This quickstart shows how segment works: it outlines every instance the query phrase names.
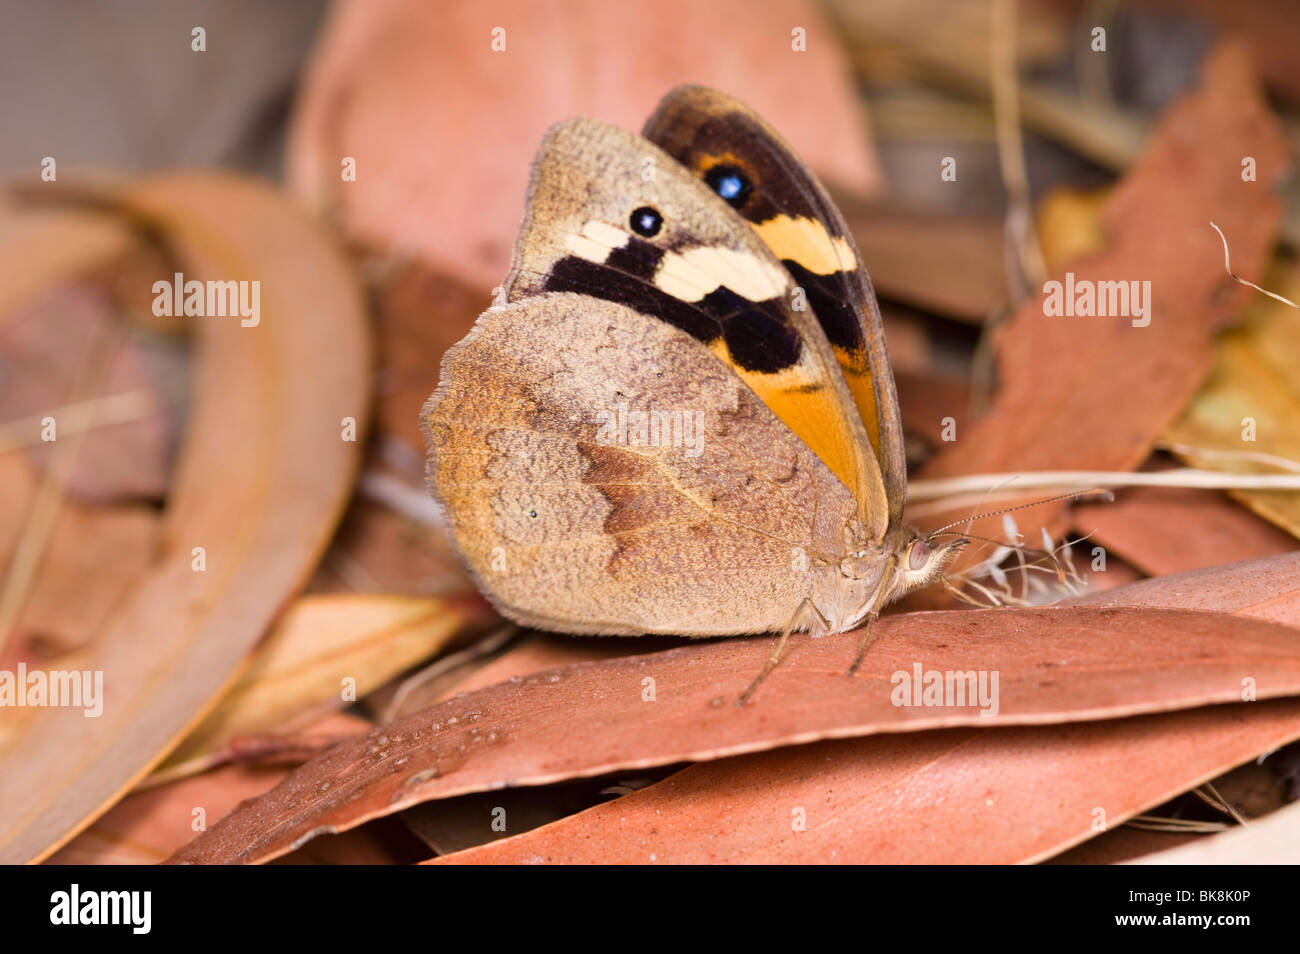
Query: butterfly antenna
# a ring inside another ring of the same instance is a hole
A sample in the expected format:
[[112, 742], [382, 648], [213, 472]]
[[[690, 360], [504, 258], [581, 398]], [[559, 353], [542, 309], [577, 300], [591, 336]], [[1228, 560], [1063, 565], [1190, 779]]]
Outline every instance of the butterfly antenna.
[[[974, 514], [967, 518], [953, 522], [932, 532], [929, 536], [934, 536], [948, 530], [952, 527], [965, 523], [969, 526], [976, 520], [992, 516], [996, 516], [1048, 503], [1066, 500], [1071, 500], [1095, 494], [1099, 494], [1109, 501], [1113, 501], [1114, 497], [1113, 493], [1109, 490], [1101, 488], [1095, 488], [1044, 498], [1015, 506], [984, 513]], [[963, 536], [969, 535], [963, 532]]]

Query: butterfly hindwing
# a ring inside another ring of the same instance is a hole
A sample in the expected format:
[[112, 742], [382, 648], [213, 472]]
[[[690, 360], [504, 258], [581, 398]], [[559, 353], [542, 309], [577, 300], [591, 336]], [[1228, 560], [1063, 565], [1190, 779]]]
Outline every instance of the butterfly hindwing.
[[803, 291], [806, 299], [835, 355], [875, 452], [888, 501], [891, 526], [900, 527], [906, 490], [906, 464], [896, 391], [887, 354], [880, 315], [871, 284], [847, 225], [815, 176], [765, 121], [740, 101], [713, 89], [686, 85], [667, 94], [642, 133], [698, 177], [746, 220]]
[[[616, 303], [584, 294], [546, 293], [490, 309], [444, 358], [441, 384], [422, 412], [430, 449], [429, 475], [432, 492], [444, 507], [458, 552], [484, 592], [503, 613], [522, 624], [560, 631], [633, 635], [656, 632], [706, 636], [780, 629], [813, 593], [818, 569], [796, 556], [835, 547], [840, 528], [855, 517], [856, 499], [804, 442], [778, 420], [753, 391], [687, 333]], [[637, 438], [635, 424], [673, 407], [681, 446]]]
[[534, 167], [527, 210], [504, 293], [510, 302], [545, 293], [574, 292], [614, 302], [683, 330], [730, 367], [795, 435], [805, 442], [858, 499], [863, 529], [874, 539], [883, 538], [888, 509], [878, 465], [836, 353], [811, 311], [794, 308], [796, 282], [759, 234], [701, 180], [652, 143], [609, 124], [583, 119], [559, 124], [546, 137]]

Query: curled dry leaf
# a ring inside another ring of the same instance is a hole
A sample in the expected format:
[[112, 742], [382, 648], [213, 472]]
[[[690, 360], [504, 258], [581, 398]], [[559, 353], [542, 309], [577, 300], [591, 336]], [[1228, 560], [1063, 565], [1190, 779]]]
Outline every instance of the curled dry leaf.
[[[196, 821], [208, 825], [242, 802], [267, 790], [286, 774], [292, 762], [282, 760], [269, 764], [265, 761], [222, 766], [201, 775], [131, 793], [50, 858], [48, 864], [157, 864], [194, 836]], [[364, 718], [337, 712], [311, 725], [309, 738], [342, 738], [366, 731], [371, 726]]]
[[[715, 641], [654, 654], [578, 665], [479, 690], [379, 729], [356, 744], [341, 746], [296, 772], [273, 791], [229, 816], [176, 855], [178, 861], [255, 861], [277, 856], [321, 831], [338, 831], [430, 799], [512, 785], [535, 784], [679, 761], [699, 761], [821, 739], [962, 725], [989, 726], [1099, 719], [1240, 700], [1244, 675], [1255, 679], [1260, 698], [1300, 693], [1300, 631], [1278, 623], [1221, 613], [1122, 608], [1122, 589], [1108, 594], [1116, 606], [912, 614], [879, 620], [874, 646], [856, 680], [843, 676], [853, 639], [797, 639], [782, 667], [765, 683], [754, 704], [740, 709], [733, 704], [771, 650], [773, 639]], [[941, 709], [893, 706], [891, 673], [911, 671], [919, 660], [928, 671], [980, 669], [999, 672], [998, 714], [982, 716], [977, 705]], [[1274, 601], [1298, 598], [1294, 566], [1272, 575]]]
[[86, 648], [104, 627], [113, 613], [153, 564], [160, 547], [161, 520], [155, 508], [137, 505], [89, 506], [66, 500], [61, 507], [38, 570], [15, 627], [15, 644], [28, 646], [34, 652], [26, 657], [29, 665], [40, 664], [61, 668], [59, 663], [49, 657]]
[[[116, 207], [146, 224], [174, 246], [189, 278], [261, 282], [261, 316], [255, 328], [230, 319], [198, 319], [200, 356], [193, 409], [165, 516], [166, 551], [97, 640], [86, 668], [103, 671], [103, 716], [87, 720], [78, 709], [43, 708], [0, 750], [0, 860], [11, 863], [43, 858], [98, 816], [153, 767], [212, 706], [290, 595], [304, 583], [335, 527], [356, 473], [359, 443], [340, 440], [342, 418], [367, 419], [370, 349], [361, 294], [340, 252], [286, 200], [249, 181], [199, 175], [170, 177], [131, 187], [109, 197]], [[205, 572], [193, 569], [194, 547], [204, 547]]]
[[[1241, 472], [1277, 472], [1275, 468], [1249, 460], [1233, 460], [1233, 454], [1272, 455], [1300, 469], [1300, 372], [1295, 361], [1300, 354], [1300, 310], [1258, 294], [1242, 326], [1223, 335], [1213, 376], [1182, 417], [1166, 434], [1168, 440], [1177, 444], [1176, 454], [1195, 466]], [[1232, 496], [1266, 519], [1300, 538], [1300, 494], [1283, 492], [1233, 491]], [[1300, 299], [1300, 269], [1292, 266], [1264, 286], [1294, 301]], [[1234, 271], [1237, 251], [1235, 239], [1232, 244]]]
[[[57, 439], [81, 435], [75, 461], [65, 482], [68, 495], [91, 501], [158, 499], [166, 492], [170, 460], [167, 416], [148, 374], [143, 350], [131, 339], [113, 334], [118, 317], [103, 292], [89, 283], [63, 285], [0, 322], [0, 402], [8, 420], [0, 426], [0, 450], [20, 449], [45, 469], [58, 442], [43, 440], [45, 417], [55, 421]], [[106, 341], [111, 342], [98, 391], [76, 398], [90, 357]]]
[[1082, 549], [1085, 554], [1098, 544], [1152, 576], [1174, 574], [1254, 558], [1291, 552], [1297, 549], [1297, 540], [1217, 492], [1177, 488], [1132, 488], [1118, 492], [1114, 503], [1077, 503], [1071, 512], [1075, 528], [1081, 534], [1090, 536]]
[[399, 673], [439, 653], [453, 639], [470, 628], [496, 619], [484, 600], [473, 594], [447, 598], [422, 598], [395, 596], [337, 595], [302, 597], [282, 616], [234, 687], [159, 770], [174, 771], [194, 759], [198, 768], [206, 766], [206, 757], [227, 747], [235, 737], [270, 731], [293, 725], [327, 707], [339, 708], [366, 695]]
[[[532, 831], [440, 859], [435, 863], [817, 863], [1013, 863], [1042, 860], [1075, 843], [1072, 863], [1105, 863], [1169, 847], [1170, 840], [1114, 826], [1242, 761], [1300, 736], [1300, 706], [1292, 700], [1080, 725], [931, 733], [918, 737], [881, 737], [771, 751], [692, 766], [649, 788]], [[1168, 605], [1193, 589], [1216, 594], [1212, 608], [1300, 623], [1300, 605], [1289, 604], [1300, 594], [1300, 554], [1224, 567], [1222, 584], [1210, 586], [1212, 572], [1130, 588], [1129, 596], [1140, 605]], [[1110, 605], [1125, 606], [1124, 592], [1107, 596]], [[1088, 847], [1127, 834], [1122, 844]], [[1261, 857], [1245, 844], [1239, 858]]]
[[[1261, 95], [1245, 48], [1226, 40], [1206, 59], [1201, 86], [1166, 111], [1140, 157], [1105, 202], [1101, 223], [1109, 243], [1099, 252], [1074, 260], [1068, 268], [1078, 289], [1081, 282], [1147, 282], [1149, 325], [1133, 326], [1138, 317], [1048, 317], [1043, 294], [1035, 293], [997, 333], [996, 344], [1001, 383], [989, 413], [923, 467], [921, 477], [1033, 470], [1089, 469], [1126, 470], [1140, 466], [1165, 428], [1191, 400], [1213, 366], [1214, 332], [1245, 305], [1249, 293], [1223, 273], [1220, 239], [1207, 224], [1216, 220], [1231, 238], [1234, 269], [1258, 280], [1279, 227], [1281, 211], [1273, 185], [1282, 179], [1288, 164], [1285, 142]], [[1059, 525], [1060, 504], [1019, 514], [1021, 526]], [[1257, 159], [1258, 182], [1242, 181], [1242, 155]], [[976, 532], [999, 536], [996, 522]]]
[[[881, 185], [877, 163], [862, 129], [862, 113], [842, 52], [815, 5], [805, 0], [777, 3], [731, 0], [702, 4], [679, 0], [617, 5], [568, 0], [545, 4], [516, 0], [484, 4], [464, 0], [432, 6], [420, 0], [351, 0], [335, 4], [305, 79], [288, 145], [287, 177], [296, 190], [339, 213], [346, 234], [369, 247], [413, 254], [450, 270], [486, 291], [506, 275], [532, 156], [549, 124], [583, 114], [638, 131], [664, 92], [685, 78], [741, 95], [792, 142], [815, 170], [864, 194]], [[342, 157], [355, 160], [355, 181], [342, 181]], [[797, 26], [807, 46], [803, 52], [791, 48]], [[772, 68], [773, 59], [794, 63], [790, 71]], [[438, 156], [436, 176], [430, 174], [429, 156]]]
[[98, 210], [78, 208], [25, 208], [9, 204], [0, 196], [0, 324], [32, 299], [63, 282], [86, 274], [126, 255], [137, 241], [136, 233], [119, 217]]
[[1166, 865], [1287, 864], [1294, 865], [1300, 857], [1300, 803], [1293, 803], [1271, 815], [1252, 823], [1250, 827], [1231, 830], [1188, 844], [1136, 859], [1132, 863]]
[[[81, 435], [75, 461], [65, 486], [70, 496], [93, 501], [159, 499], [166, 493], [170, 461], [168, 416], [150, 379], [143, 349], [127, 336], [114, 334], [119, 318], [104, 292], [87, 282], [59, 287], [0, 323], [0, 401], [9, 420], [0, 426], [0, 450], [21, 449], [44, 469], [58, 443], [42, 439], [46, 416], [54, 420], [58, 439]], [[98, 390], [77, 399], [90, 358], [101, 346], [110, 348]]]
[[816, 743], [692, 766], [650, 787], [526, 833], [437, 859], [437, 863], [942, 863], [990, 864], [1036, 862], [1091, 837], [1102, 826], [1114, 825], [1269, 748], [1300, 737], [1300, 701], [1286, 700], [1081, 724], [943, 732]]

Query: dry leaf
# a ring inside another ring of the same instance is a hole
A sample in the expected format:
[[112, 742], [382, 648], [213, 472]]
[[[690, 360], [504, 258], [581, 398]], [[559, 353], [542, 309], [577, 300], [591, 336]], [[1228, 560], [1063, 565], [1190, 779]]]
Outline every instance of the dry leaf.
[[41, 650], [39, 662], [59, 668], [52, 655], [79, 650], [87, 646], [152, 566], [160, 546], [161, 519], [155, 508], [137, 505], [85, 506], [67, 500], [61, 508], [39, 568], [15, 628], [17, 640]]
[[[1130, 317], [1048, 317], [1038, 290], [996, 334], [1001, 385], [989, 413], [923, 467], [921, 477], [1031, 470], [1082, 469], [1127, 470], [1140, 466], [1169, 422], [1188, 404], [1213, 364], [1213, 332], [1245, 304], [1248, 292], [1223, 273], [1221, 244], [1208, 222], [1216, 221], [1230, 238], [1237, 273], [1258, 279], [1279, 227], [1281, 205], [1269, 184], [1280, 180], [1288, 161], [1285, 144], [1257, 86], [1245, 49], [1225, 41], [1208, 56], [1201, 87], [1164, 113], [1141, 157], [1107, 199], [1101, 219], [1110, 243], [1101, 251], [1074, 261], [1069, 269], [1077, 281], [1150, 281], [1150, 325], [1135, 328]], [[1023, 527], [1057, 522], [1058, 504], [1017, 515]], [[1242, 182], [1242, 155], [1257, 159], [1258, 182]], [[996, 522], [975, 532], [998, 534]]]
[[[339, 210], [345, 233], [365, 246], [421, 257], [487, 291], [506, 275], [531, 159], [548, 125], [583, 114], [638, 131], [666, 90], [688, 79], [740, 95], [778, 129], [816, 171], [864, 195], [880, 187], [880, 173], [862, 127], [862, 110], [836, 39], [812, 3], [732, 0], [703, 4], [674, 0], [612, 5], [570, 0], [535, 3], [513, 0], [486, 5], [465, 0], [431, 6], [419, 0], [336, 2], [306, 76], [289, 138], [288, 181], [317, 204]], [[342, 181], [343, 157], [356, 159], [355, 181]], [[804, 30], [806, 52], [792, 50], [793, 28]], [[774, 58], [793, 66], [773, 70]]]
[[1208, 612], [1227, 613], [1268, 620], [1300, 629], [1300, 551], [1251, 560], [1137, 582], [1121, 589], [1087, 595], [1072, 601], [1072, 605], [1114, 608], [1179, 608]]
[[[1254, 292], [1256, 296], [1243, 326], [1225, 334], [1220, 342], [1215, 370], [1210, 380], [1180, 420], [1166, 432], [1166, 440], [1196, 449], [1175, 451], [1192, 465], [1231, 472], [1276, 472], [1274, 468], [1248, 461], [1235, 462], [1214, 456], [1218, 452], [1274, 455], [1300, 467], [1300, 372], [1295, 361], [1300, 354], [1300, 311]], [[1300, 538], [1300, 495], [1293, 492], [1231, 491], [1232, 495], [1258, 514]], [[1300, 271], [1293, 266], [1264, 286], [1294, 301], [1300, 300]], [[1230, 243], [1234, 271], [1238, 269], [1236, 240]]]
[[[899, 206], [867, 203], [848, 194], [835, 197], [848, 223], [878, 296], [979, 324], [1009, 308], [1003, 257], [1003, 225], [995, 219], [963, 218]], [[942, 281], [935, 281], [936, 263], [942, 263]]]
[[[225, 765], [205, 774], [128, 795], [91, 826], [48, 859], [47, 864], [157, 864], [195, 835], [196, 810], [202, 810], [201, 822], [207, 826], [246, 799], [252, 798], [274, 786], [288, 771], [287, 765], [251, 764]], [[360, 717], [334, 713], [311, 727], [314, 733], [341, 736], [365, 732], [371, 725]]]
[[1173, 574], [1252, 558], [1292, 552], [1299, 546], [1293, 538], [1236, 504], [1219, 492], [1176, 488], [1132, 488], [1118, 492], [1114, 502], [1096, 504], [1080, 502], [1072, 510], [1073, 525], [1080, 534], [1091, 535], [1081, 550], [1087, 555], [1096, 544], [1120, 556], [1149, 575]]
[[982, 732], [963, 730], [820, 743], [692, 766], [653, 786], [538, 829], [439, 859], [434, 863], [780, 863], [992, 864], [1036, 862], [1094, 835], [1097, 824], [1112, 826], [1275, 745], [1300, 737], [1300, 701], [1288, 700], [1083, 724], [1001, 729]]
[[119, 218], [94, 209], [70, 208], [19, 208], [0, 195], [0, 325], [8, 321], [15, 312], [35, 298], [67, 280], [83, 276], [127, 254], [138, 240], [131, 228]]
[[[796, 639], [782, 668], [767, 680], [753, 705], [738, 709], [733, 703], [771, 650], [772, 639], [716, 641], [658, 653], [570, 667], [479, 690], [377, 730], [358, 744], [342, 746], [298, 771], [272, 792], [226, 819], [175, 856], [184, 861], [255, 861], [277, 856], [318, 831], [341, 830], [426, 800], [509, 785], [538, 784], [623, 769], [709, 759], [819, 739], [960, 725], [984, 726], [1098, 719], [1241, 699], [1243, 675], [1256, 679], [1260, 698], [1300, 692], [1300, 630], [1243, 617], [1172, 610], [1050, 609], [914, 614], [881, 619], [871, 653], [856, 680], [843, 677], [852, 640]], [[891, 673], [912, 671], [918, 661], [928, 670], [984, 669], [999, 672], [998, 715], [983, 718], [975, 705], [941, 710], [893, 706]], [[643, 701], [651, 678], [657, 701]]]
[[454, 638], [471, 628], [497, 618], [476, 594], [450, 598], [338, 595], [301, 597], [280, 619], [234, 687], [224, 696], [215, 710], [192, 732], [159, 771], [165, 771], [224, 749], [236, 737], [292, 726], [328, 707], [341, 708], [348, 701], [358, 700], [395, 675], [439, 653]]
[[[250, 329], [231, 319], [199, 319], [200, 355], [193, 408], [165, 518], [167, 550], [94, 646], [85, 668], [103, 671], [104, 715], [88, 720], [76, 709], [41, 709], [0, 752], [0, 860], [11, 863], [43, 858], [96, 818], [164, 757], [232, 681], [247, 655], [293, 592], [305, 582], [343, 510], [357, 468], [359, 444], [340, 439], [343, 417], [365, 421], [370, 353], [361, 295], [341, 254], [295, 208], [263, 186], [224, 177], [195, 175], [155, 180], [120, 193], [115, 201], [175, 245], [186, 272], [194, 277], [261, 281], [261, 323]], [[206, 572], [195, 572], [193, 547], [205, 547]]]
[[1294, 865], [1300, 857], [1300, 803], [1294, 803], [1254, 823], [1248, 828], [1238, 828], [1185, 845], [1135, 859], [1134, 864], [1176, 865], [1283, 864]]
[[[159, 499], [168, 487], [172, 435], [167, 414], [150, 379], [142, 348], [125, 336], [116, 346], [106, 368], [101, 391], [80, 402], [73, 397], [88, 357], [119, 319], [102, 291], [85, 283], [65, 285], [38, 299], [30, 306], [0, 322], [0, 402], [9, 421], [0, 425], [0, 444], [23, 449], [43, 469], [58, 443], [44, 439], [44, 418], [53, 418], [56, 440], [84, 433], [66, 487], [68, 494], [92, 501]], [[123, 406], [130, 412], [127, 421], [109, 423]]]

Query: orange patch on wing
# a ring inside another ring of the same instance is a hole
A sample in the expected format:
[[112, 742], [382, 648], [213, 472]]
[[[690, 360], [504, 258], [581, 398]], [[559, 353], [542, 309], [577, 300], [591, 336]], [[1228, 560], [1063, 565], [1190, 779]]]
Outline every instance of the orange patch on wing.
[[862, 348], [852, 352], [835, 346], [833, 350], [866, 429], [877, 459], [881, 459], [880, 448], [879, 415], [873, 380], [866, 351]]
[[[860, 485], [859, 464], [853, 445], [853, 432], [831, 382], [815, 379], [803, 365], [796, 365], [774, 373], [748, 371], [736, 364], [723, 341], [717, 340], [709, 348], [734, 371], [772, 412], [805, 444], [809, 447], [847, 488], [854, 490]], [[871, 399], [874, 408], [874, 392]]]

